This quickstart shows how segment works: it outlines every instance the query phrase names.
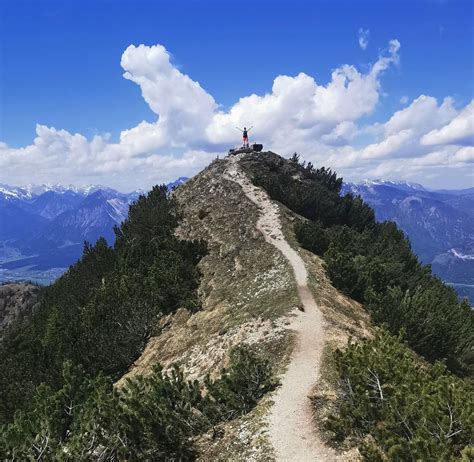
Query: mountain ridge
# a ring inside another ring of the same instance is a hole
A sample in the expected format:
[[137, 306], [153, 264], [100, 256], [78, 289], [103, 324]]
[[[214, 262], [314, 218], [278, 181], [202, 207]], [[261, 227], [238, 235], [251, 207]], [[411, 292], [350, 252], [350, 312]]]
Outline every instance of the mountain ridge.
[[[0, 344], [0, 417], [7, 431], [0, 432], [0, 451], [26, 459], [40, 452], [53, 458], [59, 454], [72, 461], [85, 455], [94, 460], [99, 451], [107, 451], [107, 460], [136, 460], [146, 452], [148, 459], [202, 460], [362, 460], [369, 453], [384, 457], [395, 453], [404, 461], [414, 454], [422, 461], [441, 454], [447, 460], [469, 452], [469, 426], [473, 416], [469, 380], [472, 375], [473, 311], [415, 258], [403, 234], [394, 223], [377, 223], [372, 209], [358, 197], [341, 195], [342, 180], [328, 168], [319, 169], [266, 152], [214, 160], [207, 168], [169, 194], [166, 188], [156, 187], [132, 205], [112, 247], [103, 239], [84, 248], [83, 258], [51, 286], [43, 289], [39, 307], [25, 323], [9, 330]], [[448, 438], [431, 437], [432, 430], [457, 434]], [[79, 411], [66, 419], [70, 406]], [[456, 415], [456, 422], [449, 426], [449, 416]]]

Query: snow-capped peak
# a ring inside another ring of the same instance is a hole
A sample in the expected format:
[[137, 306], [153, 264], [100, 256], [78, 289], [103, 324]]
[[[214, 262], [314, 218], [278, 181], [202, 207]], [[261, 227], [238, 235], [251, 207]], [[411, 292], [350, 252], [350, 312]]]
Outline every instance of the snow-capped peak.
[[0, 184], [0, 194], [6, 199], [17, 199], [22, 200], [29, 199], [33, 196], [26, 188], [16, 187], [4, 184]]
[[32, 195], [40, 195], [46, 192], [50, 192], [50, 191], [61, 194], [68, 192], [72, 192], [86, 196], [97, 190], [102, 189], [109, 189], [103, 187], [99, 185], [88, 185], [84, 186], [66, 185], [46, 183], [38, 185], [34, 184], [30, 184], [23, 187]]
[[47, 192], [53, 192], [59, 194], [74, 193], [86, 197], [97, 191], [107, 191], [116, 194], [120, 194], [114, 189], [98, 185], [88, 185], [84, 186], [66, 185], [46, 183], [47, 184], [29, 184], [22, 186], [13, 186], [5, 184], [0, 184], [0, 194], [9, 199], [16, 199], [25, 200], [32, 199]]
[[183, 184], [190, 179], [187, 177], [179, 177], [178, 179], [174, 181], [167, 184], [167, 188], [170, 190], [174, 189], [174, 188], [179, 186]]
[[366, 179], [356, 184], [356, 185], [369, 187], [378, 186], [391, 186], [407, 190], [426, 191], [426, 190], [421, 184], [404, 181], [393, 181], [377, 179]]

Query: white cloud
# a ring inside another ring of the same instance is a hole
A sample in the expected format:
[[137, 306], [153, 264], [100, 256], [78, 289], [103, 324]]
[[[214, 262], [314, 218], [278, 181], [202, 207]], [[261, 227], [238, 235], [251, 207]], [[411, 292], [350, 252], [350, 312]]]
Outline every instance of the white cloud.
[[409, 100], [408, 96], [404, 95], [400, 98], [400, 103], [403, 105], [407, 104]]
[[445, 125], [440, 128], [436, 128], [423, 136], [421, 140], [421, 144], [426, 145], [443, 145], [447, 144], [460, 145], [474, 145], [474, 100], [469, 104], [454, 118]]
[[358, 37], [359, 45], [364, 51], [367, 48], [370, 34], [370, 30], [368, 29], [364, 30], [363, 28], [360, 28], [358, 32]]
[[[226, 111], [220, 109], [214, 98], [195, 81], [174, 66], [164, 46], [130, 46], [124, 51], [121, 62], [125, 78], [139, 85], [143, 97], [157, 117], [155, 121], [144, 121], [134, 127], [122, 131], [118, 142], [112, 144], [106, 134], [90, 138], [38, 124], [34, 143], [18, 150], [0, 142], [0, 182], [19, 184], [35, 182], [100, 183], [123, 189], [146, 188], [157, 182], [168, 181], [182, 175], [191, 175], [206, 165], [217, 153], [221, 154], [240, 140], [235, 126], [254, 125], [253, 135], [268, 148], [285, 155], [297, 151], [317, 165], [322, 164], [335, 168], [350, 178], [366, 177], [376, 173], [406, 177], [419, 174], [423, 168], [432, 168], [432, 160], [437, 159], [438, 165], [460, 170], [472, 160], [472, 152], [467, 145], [470, 139], [466, 123], [472, 110], [472, 103], [463, 110], [456, 110], [452, 98], [446, 98], [439, 104], [435, 98], [422, 95], [394, 114], [384, 123], [363, 124], [364, 117], [373, 114], [381, 100], [381, 77], [385, 71], [399, 63], [400, 42], [392, 39], [387, 48], [365, 73], [350, 65], [343, 65], [333, 71], [327, 84], [318, 83], [313, 76], [302, 73], [295, 76], [280, 75], [274, 79], [272, 90], [267, 94], [242, 97]], [[440, 146], [454, 143], [460, 146]]]
[[413, 139], [413, 130], [408, 128], [395, 133], [390, 134], [384, 139], [381, 142], [372, 144], [360, 151], [360, 156], [364, 159], [377, 159], [395, 155]]
[[333, 70], [329, 84], [319, 85], [311, 76], [301, 73], [294, 77], [286, 76], [278, 76], [274, 81], [271, 93], [262, 96], [254, 95], [242, 98], [227, 112], [217, 112], [207, 128], [208, 143], [227, 144], [235, 140], [235, 126], [248, 125], [255, 125], [259, 137], [273, 149], [284, 152], [291, 149], [291, 145], [314, 142], [327, 135], [326, 140], [337, 135], [337, 131], [333, 132], [339, 124], [346, 124], [345, 130], [354, 122], [364, 116], [374, 112], [380, 97], [380, 76], [389, 66], [398, 63], [399, 42], [395, 40], [390, 42], [388, 53], [380, 57], [365, 74], [359, 72], [354, 66], [345, 65]]
[[[463, 163], [465, 162], [474, 164], [474, 147], [472, 146], [466, 146], [461, 148], [456, 151], [453, 157], [454, 161], [457, 161]], [[474, 176], [474, 172], [472, 169], [471, 172], [471, 176]], [[470, 168], [474, 169], [474, 165]]]
[[329, 133], [322, 135], [321, 140], [325, 143], [329, 145], [345, 145], [353, 139], [357, 132], [357, 127], [355, 123], [351, 121], [344, 121], [340, 123]]
[[456, 115], [456, 111], [453, 106], [454, 101], [449, 97], [444, 99], [441, 105], [438, 106], [437, 100], [429, 96], [422, 95], [417, 98], [408, 106], [394, 113], [384, 126], [385, 132], [388, 136], [406, 129], [412, 129], [419, 133], [425, 132], [446, 123]]
[[[416, 164], [422, 165], [436, 153], [438, 161], [442, 164], [452, 164], [454, 159], [470, 162], [470, 157], [464, 154], [460, 154], [460, 146], [452, 146], [443, 150], [443, 158], [438, 157], [440, 150], [435, 150], [423, 141], [427, 135], [439, 131], [439, 127], [448, 127], [456, 121], [463, 120], [472, 108], [472, 102], [461, 111], [456, 111], [452, 98], [447, 97], [439, 104], [435, 98], [421, 95], [408, 106], [394, 113], [386, 123], [363, 127], [358, 133], [368, 132], [374, 138], [374, 142], [358, 149], [348, 146], [349, 150], [344, 152], [344, 161], [340, 164], [346, 167], [365, 160], [369, 162], [374, 160], [390, 158], [391, 162], [400, 163], [405, 168], [410, 168], [407, 159], [416, 159]], [[337, 164], [339, 153], [335, 152], [332, 159]], [[392, 165], [386, 160], [382, 161], [387, 165]], [[401, 157], [405, 160], [400, 162]]]
[[130, 45], [122, 55], [121, 64], [125, 71], [124, 78], [132, 81], [140, 86], [143, 97], [152, 111], [160, 117], [155, 124], [143, 123], [134, 129], [122, 132], [121, 143], [137, 145], [137, 134], [141, 137], [144, 131], [155, 140], [153, 144], [145, 146], [145, 150], [162, 147], [168, 142], [176, 146], [187, 146], [200, 137], [202, 132], [210, 122], [217, 108], [214, 98], [203, 89], [200, 84], [181, 72], [171, 64], [169, 53], [162, 45], [149, 46], [141, 45], [137, 47]]

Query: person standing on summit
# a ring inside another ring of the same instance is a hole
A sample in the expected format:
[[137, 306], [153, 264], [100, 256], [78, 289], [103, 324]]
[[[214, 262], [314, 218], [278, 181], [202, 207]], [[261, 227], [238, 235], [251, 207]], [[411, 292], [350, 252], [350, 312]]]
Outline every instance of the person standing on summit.
[[238, 127], [236, 127], [238, 130], [242, 132], [243, 136], [243, 147], [248, 148], [249, 146], [248, 136], [248, 132], [253, 128], [253, 126], [248, 129], [245, 126], [243, 130]]

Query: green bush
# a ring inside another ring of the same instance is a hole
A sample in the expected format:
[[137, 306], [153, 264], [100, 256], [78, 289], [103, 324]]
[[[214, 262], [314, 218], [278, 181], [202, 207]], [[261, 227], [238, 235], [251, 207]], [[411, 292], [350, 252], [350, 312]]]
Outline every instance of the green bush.
[[231, 352], [229, 368], [224, 370], [221, 379], [213, 382], [207, 379], [206, 383], [206, 387], [212, 400], [217, 406], [221, 418], [227, 420], [235, 418], [238, 414], [244, 414], [250, 411], [265, 394], [276, 386], [276, 382], [273, 381], [271, 368], [268, 361], [261, 358], [252, 353], [248, 348], [241, 347]]
[[330, 238], [325, 228], [321, 224], [320, 222], [313, 222], [300, 222], [295, 225], [295, 234], [301, 246], [314, 253], [321, 256], [327, 251], [330, 243]]
[[372, 290], [367, 296], [367, 307], [377, 323], [386, 325], [392, 333], [396, 334], [403, 329], [406, 333], [406, 340], [411, 347], [430, 361], [443, 360], [452, 371], [461, 375], [472, 375], [474, 366], [472, 346], [474, 342], [474, 320], [472, 316], [472, 309], [467, 302], [458, 300], [456, 294], [439, 280], [433, 279], [411, 291], [404, 292], [398, 287], [391, 288], [382, 295]]
[[[473, 438], [474, 420], [474, 391], [471, 384], [448, 373], [441, 363], [430, 365], [424, 364], [402, 342], [402, 338], [397, 338], [381, 330], [374, 339], [350, 345], [345, 352], [338, 352], [336, 360], [340, 376], [341, 392], [337, 412], [328, 419], [327, 427], [338, 441], [352, 435], [361, 441], [362, 453], [367, 460], [460, 460], [462, 453], [467, 454]], [[366, 439], [366, 435], [371, 435], [372, 439]]]
[[330, 246], [328, 250], [324, 255], [324, 259], [326, 264], [327, 273], [333, 284], [337, 288], [347, 295], [357, 300], [361, 299], [365, 289], [365, 284], [361, 287], [361, 279], [357, 271], [357, 265], [350, 253], [337, 251], [334, 246]]
[[38, 387], [34, 396], [32, 409], [28, 412], [18, 412], [13, 422], [0, 428], [0, 451], [3, 460], [57, 460], [72, 461], [97, 459], [110, 461], [119, 460], [193, 460], [195, 456], [191, 439], [221, 421], [249, 412], [266, 392], [274, 387], [269, 363], [244, 347], [231, 352], [229, 369], [223, 371], [217, 380], [206, 379], [205, 384], [186, 380], [181, 370], [175, 367], [165, 374], [160, 366], [156, 366], [150, 375], [129, 379], [123, 388], [114, 388], [111, 380], [101, 374], [92, 379], [79, 367], [73, 367], [69, 361], [64, 364], [62, 386], [58, 391], [44, 384]]

